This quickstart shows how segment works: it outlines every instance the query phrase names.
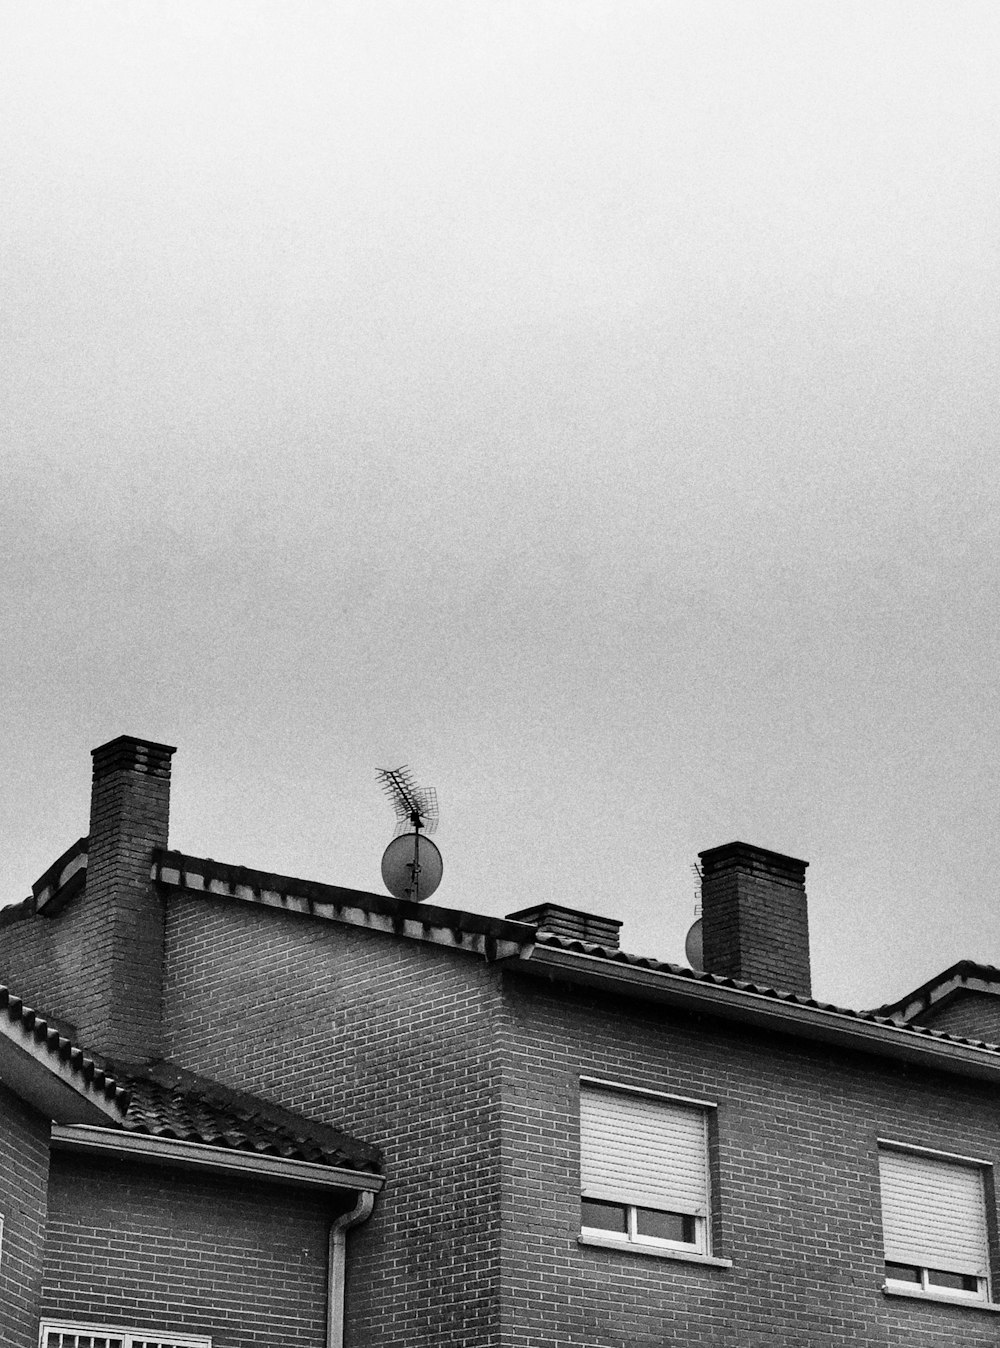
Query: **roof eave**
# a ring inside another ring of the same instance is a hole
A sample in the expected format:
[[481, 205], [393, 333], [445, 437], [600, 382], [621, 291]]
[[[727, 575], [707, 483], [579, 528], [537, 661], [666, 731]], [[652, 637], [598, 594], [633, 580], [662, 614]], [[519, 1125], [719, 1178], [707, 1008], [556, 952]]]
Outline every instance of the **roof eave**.
[[384, 1178], [372, 1172], [226, 1148], [183, 1140], [84, 1125], [53, 1125], [51, 1136], [52, 1146], [58, 1150], [142, 1161], [148, 1163], [311, 1189], [379, 1192], [384, 1184]]
[[827, 1044], [921, 1065], [927, 1068], [995, 1082], [1000, 1081], [1000, 1054], [899, 1027], [882, 1025], [850, 1015], [667, 973], [662, 971], [613, 962], [601, 957], [539, 945], [522, 958], [503, 961], [506, 968], [541, 977], [560, 978], [569, 982], [665, 1004]]

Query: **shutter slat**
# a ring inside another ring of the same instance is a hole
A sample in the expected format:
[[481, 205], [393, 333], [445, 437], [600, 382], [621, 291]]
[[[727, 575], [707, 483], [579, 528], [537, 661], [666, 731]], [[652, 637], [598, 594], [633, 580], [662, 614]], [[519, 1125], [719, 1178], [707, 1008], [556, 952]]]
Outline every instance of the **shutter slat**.
[[707, 1156], [704, 1114], [698, 1109], [649, 1098], [581, 1086], [581, 1174], [583, 1196], [703, 1217], [707, 1212]]
[[988, 1243], [982, 1173], [978, 1168], [908, 1153], [882, 1150], [879, 1155], [885, 1256], [888, 1261], [980, 1277], [988, 1274]]

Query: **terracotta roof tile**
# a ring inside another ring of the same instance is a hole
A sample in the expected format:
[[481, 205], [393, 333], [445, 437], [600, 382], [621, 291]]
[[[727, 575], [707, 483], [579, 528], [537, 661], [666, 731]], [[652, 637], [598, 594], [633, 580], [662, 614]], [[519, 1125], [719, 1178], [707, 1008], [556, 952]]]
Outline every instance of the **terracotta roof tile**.
[[129, 1131], [326, 1165], [364, 1170], [379, 1170], [380, 1153], [376, 1147], [352, 1138], [327, 1125], [169, 1064], [159, 1063], [146, 1068], [124, 1070], [131, 1101], [123, 1126]]

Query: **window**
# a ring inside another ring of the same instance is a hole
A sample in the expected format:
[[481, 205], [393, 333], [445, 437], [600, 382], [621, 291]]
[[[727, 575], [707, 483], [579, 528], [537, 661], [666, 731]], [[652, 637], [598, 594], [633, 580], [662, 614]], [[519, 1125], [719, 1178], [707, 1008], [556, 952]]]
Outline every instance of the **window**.
[[886, 1289], [920, 1295], [987, 1301], [989, 1297], [989, 1257], [983, 1166], [921, 1152], [898, 1150], [882, 1146], [879, 1155], [884, 1240]]
[[581, 1146], [581, 1224], [583, 1240], [604, 1244], [611, 1243], [702, 1256], [709, 1254], [709, 1196], [706, 1108], [662, 1096], [582, 1082], [580, 1100]]
[[114, 1328], [103, 1326], [61, 1323], [43, 1321], [40, 1328], [40, 1348], [211, 1348], [211, 1339], [205, 1337], [177, 1336], [170, 1334], [165, 1337], [158, 1333], [145, 1330]]

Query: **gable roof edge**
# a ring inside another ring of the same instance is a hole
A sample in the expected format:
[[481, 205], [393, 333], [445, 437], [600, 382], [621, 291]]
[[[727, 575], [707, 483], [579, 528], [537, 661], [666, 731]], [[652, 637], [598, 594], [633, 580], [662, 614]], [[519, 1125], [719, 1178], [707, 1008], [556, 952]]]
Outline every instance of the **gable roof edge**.
[[4, 986], [0, 986], [0, 1078], [6, 1086], [40, 1112], [59, 1122], [122, 1122], [128, 1103], [128, 1092], [89, 1055], [63, 1035]]
[[375, 894], [193, 857], [174, 851], [160, 850], [154, 853], [151, 878], [168, 889], [211, 898], [233, 899], [270, 908], [430, 943], [483, 957], [490, 961], [515, 955], [533, 944], [536, 930], [529, 924]]
[[952, 998], [959, 991], [966, 990], [1000, 997], [1000, 969], [963, 958], [899, 999], [875, 1009], [872, 1014], [899, 1019], [906, 1022], [934, 1006]]

